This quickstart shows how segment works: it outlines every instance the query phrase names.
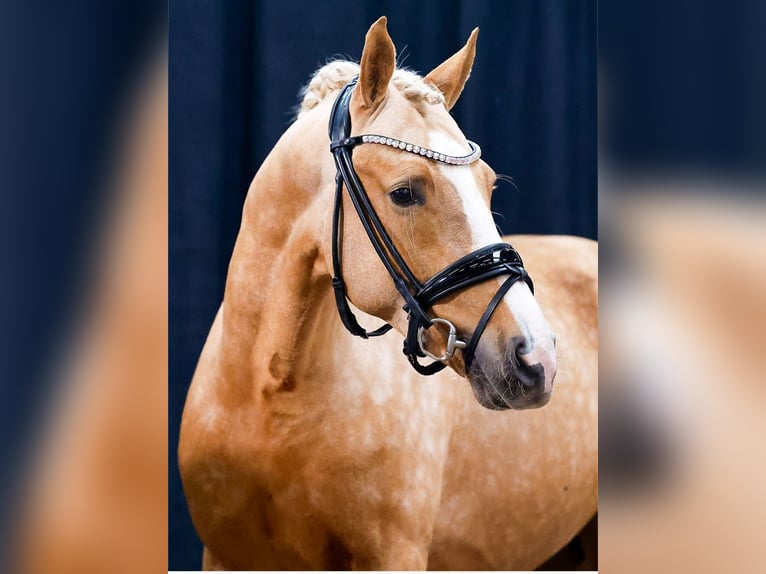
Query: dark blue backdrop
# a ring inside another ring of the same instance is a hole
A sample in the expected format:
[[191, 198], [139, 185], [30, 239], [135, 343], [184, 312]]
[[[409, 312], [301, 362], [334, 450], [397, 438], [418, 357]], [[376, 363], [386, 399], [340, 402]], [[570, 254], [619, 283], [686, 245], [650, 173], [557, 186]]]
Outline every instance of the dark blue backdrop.
[[397, 46], [400, 63], [425, 74], [461, 47], [474, 26], [480, 26], [477, 56], [471, 79], [453, 113], [466, 135], [481, 144], [485, 159], [500, 173], [512, 176], [516, 186], [501, 183], [492, 205], [504, 232], [565, 233], [595, 237], [597, 228], [596, 179], [596, 1], [450, 1], [284, 2], [263, 0], [251, 2], [203, 0], [170, 2], [170, 367], [169, 466], [170, 569], [198, 569], [202, 550], [188, 516], [175, 460], [180, 414], [197, 357], [222, 296], [226, 269], [239, 224], [241, 208], [249, 183], [265, 156], [290, 122], [299, 90], [316, 68], [335, 55], [359, 59], [366, 30], [381, 14], [389, 17], [389, 32]]

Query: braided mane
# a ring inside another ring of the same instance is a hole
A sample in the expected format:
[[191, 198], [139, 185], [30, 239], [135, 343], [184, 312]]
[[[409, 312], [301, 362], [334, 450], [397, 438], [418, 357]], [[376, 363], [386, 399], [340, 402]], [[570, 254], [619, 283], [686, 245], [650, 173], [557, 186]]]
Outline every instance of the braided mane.
[[[307, 85], [301, 92], [302, 99], [299, 111], [298, 117], [315, 107], [329, 95], [337, 91], [347, 84], [351, 79], [359, 73], [359, 65], [355, 62], [343, 60], [336, 60], [328, 63], [317, 70]], [[409, 69], [395, 69], [392, 79], [392, 84], [409, 100], [415, 102], [424, 102], [432, 105], [445, 103], [443, 94], [434, 87], [426, 83], [421, 76]]]

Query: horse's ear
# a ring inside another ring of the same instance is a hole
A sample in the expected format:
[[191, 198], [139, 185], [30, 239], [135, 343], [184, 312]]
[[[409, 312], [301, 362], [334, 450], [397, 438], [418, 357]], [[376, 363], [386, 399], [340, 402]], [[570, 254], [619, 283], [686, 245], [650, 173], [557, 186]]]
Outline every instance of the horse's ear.
[[369, 110], [375, 109], [385, 97], [387, 89], [395, 68], [396, 58], [395, 48], [386, 28], [387, 20], [384, 15], [376, 21], [367, 32], [360, 65], [360, 72], [358, 84], [354, 97], [362, 100], [357, 103]]
[[470, 74], [475, 56], [476, 50], [476, 41], [479, 30], [478, 26], [472, 32], [464, 47], [433, 70], [425, 77], [425, 81], [430, 83], [440, 90], [444, 95], [447, 109], [451, 109], [457, 101]]

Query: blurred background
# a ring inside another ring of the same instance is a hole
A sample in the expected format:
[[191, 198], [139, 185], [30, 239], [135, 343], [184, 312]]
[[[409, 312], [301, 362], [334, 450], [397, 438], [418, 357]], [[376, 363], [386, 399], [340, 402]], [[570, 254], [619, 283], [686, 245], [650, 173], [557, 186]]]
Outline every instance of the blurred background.
[[766, 293], [766, 65], [766, 6], [763, 2], [655, 1], [599, 3], [599, 111], [600, 385], [599, 404], [600, 568], [607, 572], [762, 572], [766, 559], [762, 526], [766, 517], [766, 448], [762, 439], [766, 434]]
[[[554, 2], [423, 3], [349, 3], [334, 21], [321, 12], [269, 3], [170, 1], [171, 55], [180, 34], [183, 58], [172, 55], [170, 91], [189, 88], [186, 116], [179, 115], [171, 94], [171, 155], [178, 136], [211, 160], [169, 174], [173, 194], [193, 194], [187, 202], [171, 201], [171, 226], [186, 225], [186, 247], [170, 237], [172, 337], [168, 338], [168, 195], [165, 5], [156, 3], [0, 2], [0, 514], [0, 570], [7, 572], [140, 572], [197, 566], [199, 544], [187, 520], [173, 466], [178, 414], [195, 359], [218, 299], [245, 189], [260, 161], [289, 122], [298, 87], [331, 55], [358, 57], [367, 25], [384, 12], [404, 64], [425, 72], [461, 46], [474, 24], [482, 27], [476, 67], [456, 114], [467, 135], [481, 144], [492, 166], [515, 179], [496, 193], [508, 203], [498, 221], [505, 231], [563, 232], [594, 236], [593, 193], [591, 107], [589, 69], [594, 38], [594, 4]], [[763, 2], [612, 1], [598, 5], [599, 237], [601, 243], [600, 566], [604, 572], [762, 571], [764, 562], [766, 390], [766, 303], [764, 182], [766, 167], [766, 12]], [[560, 194], [556, 219], [534, 219], [544, 189]], [[301, 65], [278, 68], [252, 58], [275, 48]], [[184, 263], [180, 276], [172, 266], [186, 248], [200, 264]], [[213, 213], [191, 227], [191, 209]], [[218, 74], [196, 79], [199, 63]], [[167, 341], [172, 353], [169, 405]]]
[[0, 572], [36, 572], [115, 571], [116, 566], [145, 572], [147, 563], [164, 564], [168, 550], [160, 532], [166, 524], [166, 478], [157, 472], [157, 460], [163, 473], [167, 461], [166, 428], [167, 206], [167, 139], [166, 84], [163, 90], [165, 10], [160, 3], [140, 0], [129, 4], [78, 1], [64, 4], [8, 0], [0, 3]]
[[596, 2], [439, 0], [382, 0], [362, 2], [260, 2], [176, 1], [169, 4], [170, 93], [170, 358], [169, 390], [170, 410], [170, 568], [199, 568], [201, 548], [189, 519], [174, 456], [183, 403], [200, 351], [222, 298], [226, 273], [248, 186], [263, 159], [292, 121], [300, 92], [314, 71], [329, 60], [340, 57], [359, 61], [367, 28], [381, 15], [388, 15], [388, 30], [397, 48], [397, 63], [425, 74], [463, 46], [474, 26], [480, 27], [475, 64], [468, 84], [452, 113], [466, 136], [482, 145], [483, 157], [497, 172], [512, 177], [513, 183], [500, 181], [491, 206], [504, 233], [563, 233], [597, 237], [596, 107]]

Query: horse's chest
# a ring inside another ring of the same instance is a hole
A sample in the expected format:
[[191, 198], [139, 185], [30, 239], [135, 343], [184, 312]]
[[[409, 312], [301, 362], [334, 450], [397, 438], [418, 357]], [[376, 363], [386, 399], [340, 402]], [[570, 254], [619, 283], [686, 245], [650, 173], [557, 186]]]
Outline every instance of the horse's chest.
[[280, 429], [265, 438], [277, 459], [286, 458], [292, 462], [283, 470], [289, 474], [310, 476], [314, 484], [322, 482], [318, 475], [326, 470], [335, 475], [343, 474], [349, 493], [356, 487], [369, 493], [374, 486], [385, 496], [385, 492], [438, 479], [446, 453], [450, 430], [450, 415], [438, 393], [429, 393], [404, 385], [395, 389], [352, 381], [345, 385], [336, 385], [339, 391], [328, 393], [321, 404], [308, 396], [306, 403], [313, 406], [306, 415], [272, 425], [272, 430], [279, 424]]
[[319, 403], [317, 397], [305, 396], [305, 406], [313, 405], [303, 416], [283, 416], [277, 413], [262, 412], [262, 435], [258, 439], [259, 476], [265, 479], [269, 497], [268, 528], [275, 539], [295, 540], [295, 533], [307, 530], [297, 523], [320, 525], [335, 537], [367, 547], [375, 541], [358, 539], [380, 533], [381, 528], [395, 530], [410, 539], [428, 541], [433, 517], [437, 510], [450, 431], [451, 417], [437, 388], [427, 388], [371, 389], [369, 381], [364, 387], [352, 381], [345, 385], [335, 385], [340, 391], [327, 393]]

